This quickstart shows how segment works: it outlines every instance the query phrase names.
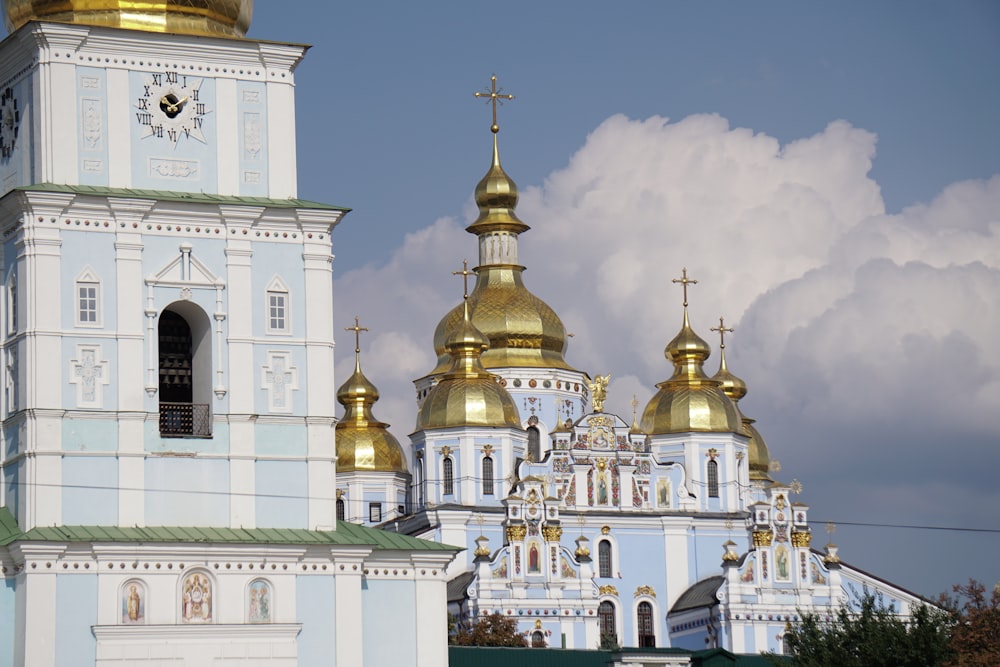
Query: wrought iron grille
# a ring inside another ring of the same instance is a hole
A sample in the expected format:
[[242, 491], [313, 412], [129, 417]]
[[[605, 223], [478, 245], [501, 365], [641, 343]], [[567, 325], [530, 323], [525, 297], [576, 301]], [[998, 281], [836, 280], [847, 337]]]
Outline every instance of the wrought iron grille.
[[159, 428], [161, 436], [174, 437], [192, 436], [199, 437], [211, 437], [211, 416], [208, 404], [176, 403], [170, 403], [162, 402], [160, 406]]

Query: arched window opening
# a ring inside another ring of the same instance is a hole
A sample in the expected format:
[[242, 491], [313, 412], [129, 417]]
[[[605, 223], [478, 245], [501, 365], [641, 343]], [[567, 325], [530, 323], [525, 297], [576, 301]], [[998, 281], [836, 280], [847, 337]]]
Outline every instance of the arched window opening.
[[546, 644], [543, 631], [537, 630], [532, 632], [531, 639], [531, 648], [545, 648]]
[[443, 491], [444, 495], [454, 495], [454, 464], [452, 458], [446, 457], [443, 462]]
[[719, 487], [718, 464], [715, 460], [709, 460], [707, 466], [707, 475], [708, 497], [715, 498], [719, 497]]
[[211, 326], [208, 318], [202, 310], [190, 302], [179, 302], [170, 306], [160, 314], [158, 326], [160, 435], [168, 437], [211, 437], [211, 379], [212, 369], [211, 346]]
[[343, 499], [336, 499], [336, 517], [338, 521], [345, 521], [345, 503]]
[[607, 540], [601, 540], [598, 544], [598, 576], [604, 578], [608, 578], [612, 577], [612, 544]]
[[653, 628], [653, 610], [652, 606], [649, 602], [643, 601], [638, 605], [637, 612], [638, 642], [640, 648], [655, 647], [655, 636]]
[[483, 495], [494, 495], [494, 465], [492, 457], [486, 456], [482, 462], [482, 481]]
[[425, 484], [424, 469], [424, 462], [422, 458], [418, 458], [416, 462], [415, 471], [415, 503], [417, 509], [424, 507], [424, 488]]
[[529, 426], [527, 429], [528, 443], [528, 456], [531, 461], [536, 462], [540, 461], [541, 457], [540, 432], [538, 428], [534, 426]]
[[612, 643], [617, 644], [617, 634], [615, 616], [615, 607], [610, 601], [606, 600], [599, 603], [598, 614], [602, 646], [607, 645]]

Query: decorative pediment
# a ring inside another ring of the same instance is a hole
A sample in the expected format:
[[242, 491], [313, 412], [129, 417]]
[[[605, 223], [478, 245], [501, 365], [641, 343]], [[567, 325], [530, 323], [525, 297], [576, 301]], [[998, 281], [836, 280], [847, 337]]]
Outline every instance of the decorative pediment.
[[224, 285], [224, 280], [213, 273], [206, 264], [199, 260], [193, 253], [191, 243], [182, 243], [179, 247], [179, 254], [154, 274], [146, 279], [147, 284], [163, 286], [201, 287], [215, 289]]

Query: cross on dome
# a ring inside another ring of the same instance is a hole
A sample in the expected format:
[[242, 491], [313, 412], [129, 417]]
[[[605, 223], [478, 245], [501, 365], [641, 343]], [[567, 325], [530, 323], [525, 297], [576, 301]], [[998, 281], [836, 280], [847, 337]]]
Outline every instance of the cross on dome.
[[724, 320], [722, 316], [720, 316], [719, 321], [719, 326], [710, 328], [710, 330], [714, 332], [718, 332], [720, 336], [720, 349], [725, 349], [725, 334], [734, 332], [734, 328], [731, 327], [727, 328], [724, 324]]
[[497, 104], [503, 105], [504, 100], [510, 101], [514, 99], [514, 96], [510, 94], [503, 94], [503, 88], [497, 89], [497, 78], [495, 74], [491, 76], [491, 87], [484, 92], [475, 91], [474, 96], [477, 98], [486, 98], [488, 103], [492, 104], [492, 121], [491, 130], [495, 135], [499, 130], [499, 126], [497, 122]]
[[461, 275], [463, 278], [463, 292], [464, 290], [463, 298], [467, 300], [469, 295], [468, 290], [468, 278], [470, 275], [474, 275], [474, 272], [469, 270], [467, 260], [463, 259], [463, 269], [460, 271], [453, 271], [451, 275]]
[[686, 309], [688, 305], [687, 288], [688, 284], [697, 284], [698, 280], [694, 279], [690, 279], [687, 277], [686, 266], [682, 270], [682, 277], [679, 279], [672, 279], [672, 282], [676, 284], [681, 284], [683, 288], [683, 305]]
[[356, 348], [355, 350], [356, 354], [360, 354], [360, 331], [369, 332], [369, 329], [366, 327], [361, 327], [359, 323], [359, 316], [356, 315], [354, 319], [355, 319], [355, 324], [353, 327], [349, 327], [345, 328], [345, 331], [352, 331], [355, 333], [356, 343]]

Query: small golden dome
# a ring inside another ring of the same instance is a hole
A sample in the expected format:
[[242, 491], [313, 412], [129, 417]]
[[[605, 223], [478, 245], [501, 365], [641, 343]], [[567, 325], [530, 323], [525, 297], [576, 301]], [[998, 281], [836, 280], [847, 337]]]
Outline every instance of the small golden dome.
[[387, 430], [388, 424], [379, 421], [373, 416], [372, 406], [379, 398], [378, 389], [361, 373], [358, 348], [356, 350], [356, 366], [352, 375], [337, 392], [337, 399], [345, 408], [345, 414], [335, 427], [335, 434], [338, 472], [361, 471], [392, 472], [408, 472], [402, 448], [396, 438]]
[[12, 32], [29, 21], [36, 20], [131, 29], [152, 32], [239, 38], [245, 37], [250, 24], [253, 10], [253, 0], [6, 0], [5, 20], [8, 31]]
[[731, 373], [727, 367], [724, 343], [720, 347], [721, 358], [719, 371], [711, 378], [719, 382], [724, 393], [735, 403], [742, 425], [742, 431], [748, 438], [749, 479], [756, 481], [773, 481], [769, 475], [769, 468], [770, 462], [768, 448], [762, 436], [753, 425], [755, 420], [748, 418], [741, 413], [738, 403], [748, 392], [746, 383], [739, 377]]
[[451, 359], [451, 367], [427, 394], [418, 413], [417, 430], [463, 426], [486, 426], [520, 428], [521, 424], [519, 414], [511, 396], [497, 381], [497, 376], [484, 369], [480, 357], [488, 347], [488, 340], [469, 320], [468, 297], [462, 309], [463, 317], [457, 328], [447, 339], [446, 348]]
[[676, 367], [671, 378], [657, 385], [658, 391], [646, 406], [640, 425], [641, 430], [648, 435], [654, 435], [695, 431], [712, 432], [741, 432], [742, 424], [736, 406], [724, 392], [719, 382], [706, 376], [703, 369], [704, 362], [710, 355], [709, 345], [691, 329], [687, 311], [685, 306], [683, 325], [680, 331], [665, 349], [665, 355]]
[[517, 217], [515, 210], [519, 198], [517, 186], [502, 168], [499, 157], [497, 136], [494, 132], [493, 141], [493, 159], [488, 171], [475, 187], [475, 200], [479, 209], [479, 216], [466, 230], [476, 235], [497, 231], [507, 231], [519, 234], [531, 228]]

